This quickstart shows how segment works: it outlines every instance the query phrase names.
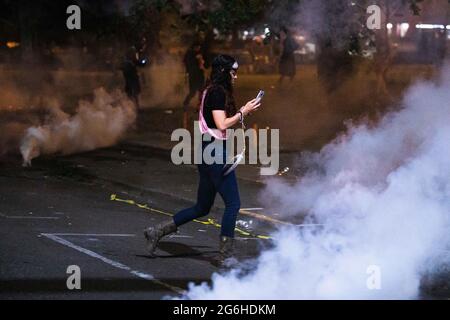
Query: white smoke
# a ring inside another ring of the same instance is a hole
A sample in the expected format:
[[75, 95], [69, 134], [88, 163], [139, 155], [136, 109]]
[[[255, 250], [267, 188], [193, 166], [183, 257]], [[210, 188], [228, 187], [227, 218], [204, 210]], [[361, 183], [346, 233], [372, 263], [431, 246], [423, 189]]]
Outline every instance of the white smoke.
[[[301, 213], [307, 215], [306, 221], [312, 221], [325, 225], [320, 229], [283, 228], [274, 234], [274, 247], [262, 253], [253, 272], [241, 276], [237, 270], [224, 275], [214, 274], [212, 285], [191, 286], [184, 298], [197, 299], [413, 299], [419, 297], [422, 277], [433, 273], [436, 269], [450, 263], [449, 247], [450, 203], [450, 71], [446, 69], [444, 78], [438, 83], [424, 83], [413, 86], [405, 96], [401, 110], [387, 114], [376, 126], [361, 125], [349, 127], [347, 132], [315, 154], [302, 160], [308, 162], [311, 168], [297, 184], [290, 186], [277, 182], [270, 183], [264, 194], [267, 203], [277, 203], [276, 210], [290, 215]], [[379, 283], [379, 289], [372, 289], [370, 283]]]
[[112, 94], [108, 94], [102, 87], [94, 91], [94, 98], [92, 102], [84, 101], [80, 101], [76, 114], [71, 116], [63, 112], [60, 108], [56, 107], [51, 110], [53, 114], [53, 119], [48, 123], [44, 125], [31, 127], [27, 129], [21, 143], [20, 149], [23, 159], [25, 165], [30, 165], [32, 160], [40, 155], [57, 153], [66, 154], [71, 154], [77, 152], [92, 150], [98, 148], [110, 146], [114, 144], [123, 136], [126, 131], [134, 122], [136, 118], [136, 111], [133, 103], [127, 98], [121, 92], [117, 91]]

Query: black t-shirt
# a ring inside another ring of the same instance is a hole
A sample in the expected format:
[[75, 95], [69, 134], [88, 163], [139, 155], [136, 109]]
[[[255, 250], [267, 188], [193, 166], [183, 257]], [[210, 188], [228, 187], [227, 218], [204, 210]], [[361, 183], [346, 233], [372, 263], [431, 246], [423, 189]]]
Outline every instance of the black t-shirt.
[[225, 110], [226, 94], [223, 88], [219, 87], [213, 87], [208, 90], [204, 105], [203, 115], [207, 124], [209, 128], [213, 129], [217, 129], [216, 125], [214, 121], [212, 111], [215, 110]]

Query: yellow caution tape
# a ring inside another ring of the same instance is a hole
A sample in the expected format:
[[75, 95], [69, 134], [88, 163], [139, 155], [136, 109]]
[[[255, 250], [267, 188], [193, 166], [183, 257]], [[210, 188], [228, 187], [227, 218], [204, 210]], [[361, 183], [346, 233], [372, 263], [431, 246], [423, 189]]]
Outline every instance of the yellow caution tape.
[[[133, 200], [126, 200], [118, 198], [116, 194], [111, 194], [110, 199], [112, 201], [116, 201], [124, 203], [131, 205], [134, 205], [142, 209], [172, 217], [174, 216], [174, 214], [161, 210], [155, 209], [150, 207], [146, 204], [141, 204], [137, 203]], [[260, 235], [254, 234], [235, 227], [235, 231], [245, 236], [252, 237], [267, 240], [272, 238], [270, 236]], [[207, 221], [195, 219], [193, 221], [200, 224], [205, 225], [210, 225], [221, 229], [221, 225], [217, 223], [214, 219], [209, 219], [205, 220]]]

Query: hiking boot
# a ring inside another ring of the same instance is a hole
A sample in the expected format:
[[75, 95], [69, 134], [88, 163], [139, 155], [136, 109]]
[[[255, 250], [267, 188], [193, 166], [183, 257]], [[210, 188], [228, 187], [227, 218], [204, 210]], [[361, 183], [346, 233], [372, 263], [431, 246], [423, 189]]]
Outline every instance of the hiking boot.
[[232, 267], [237, 265], [238, 261], [234, 256], [234, 238], [226, 237], [227, 236], [222, 236], [220, 237], [219, 248], [219, 254], [215, 260], [214, 265], [221, 268], [232, 268]]
[[177, 227], [173, 221], [169, 221], [171, 222], [167, 222], [159, 224], [154, 227], [150, 227], [144, 230], [144, 235], [147, 241], [147, 249], [151, 256], [154, 256], [154, 252], [161, 238], [177, 231]]

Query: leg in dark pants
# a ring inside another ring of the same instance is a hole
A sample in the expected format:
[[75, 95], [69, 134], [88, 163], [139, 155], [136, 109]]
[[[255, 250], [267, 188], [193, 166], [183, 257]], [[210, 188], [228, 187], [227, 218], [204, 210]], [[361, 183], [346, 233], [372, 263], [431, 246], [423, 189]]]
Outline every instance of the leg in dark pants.
[[208, 215], [213, 204], [215, 199], [216, 192], [217, 192], [214, 184], [208, 174], [207, 169], [207, 165], [202, 164], [198, 166], [200, 179], [197, 196], [197, 203], [192, 207], [183, 210], [177, 213], [174, 217], [174, 221], [177, 226], [179, 226], [198, 218]]
[[174, 216], [174, 221], [177, 226], [181, 225], [200, 217], [206, 216], [209, 212], [214, 202], [216, 193], [219, 192], [225, 203], [225, 211], [222, 220], [221, 235], [232, 238], [234, 237], [235, 224], [240, 207], [240, 199], [236, 177], [234, 171], [226, 176], [222, 175], [223, 165], [217, 164], [207, 165], [202, 163], [199, 167], [200, 181], [199, 185], [196, 205], [190, 208], [181, 211]]
[[223, 177], [223, 181], [217, 189], [219, 193], [224, 201], [225, 205], [225, 211], [222, 220], [221, 235], [227, 237], [234, 238], [234, 234], [236, 221], [240, 208], [240, 200], [237, 181], [234, 171], [227, 175], [228, 176]]

